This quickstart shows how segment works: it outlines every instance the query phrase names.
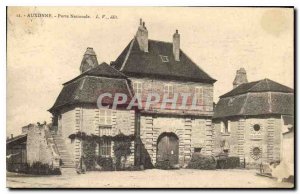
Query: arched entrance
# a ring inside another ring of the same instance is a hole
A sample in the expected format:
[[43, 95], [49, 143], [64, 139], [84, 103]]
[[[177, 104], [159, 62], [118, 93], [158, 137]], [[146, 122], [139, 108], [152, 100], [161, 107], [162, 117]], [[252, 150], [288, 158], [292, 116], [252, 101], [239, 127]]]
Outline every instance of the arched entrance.
[[158, 137], [157, 144], [157, 162], [168, 161], [169, 161], [171, 166], [172, 165], [178, 164], [179, 152], [179, 140], [176, 134], [172, 133], [165, 133], [167, 132], [163, 133]]

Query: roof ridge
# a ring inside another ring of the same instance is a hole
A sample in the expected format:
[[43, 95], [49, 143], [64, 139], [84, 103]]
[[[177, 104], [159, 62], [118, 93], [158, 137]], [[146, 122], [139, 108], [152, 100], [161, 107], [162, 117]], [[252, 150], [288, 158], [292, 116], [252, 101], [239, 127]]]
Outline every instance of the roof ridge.
[[[123, 73], [120, 71], [119, 71], [112, 66], [105, 62], [102, 63], [98, 65], [100, 66], [101, 65], [106, 65], [110, 67], [113, 71], [125, 77], [126, 78], [128, 77]], [[104, 75], [103, 77], [105, 77]]]
[[126, 54], [125, 58], [121, 67], [120, 70], [121, 72], [123, 70], [127, 61], [132, 49], [134, 41], [135, 41], [135, 36], [131, 41], [128, 51]]
[[[126, 79], [127, 77], [127, 76], [110, 65], [105, 62], [101, 62], [103, 63], [99, 64], [95, 67], [84, 72], [72, 79], [68, 81], [63, 83], [62, 85], [66, 85], [70, 83], [86, 76], [94, 76], [96, 75], [92, 75], [92, 72], [96, 70], [94, 69], [99, 70], [96, 68], [101, 68], [99, 67], [106, 68], [111, 68], [107, 70], [110, 74], [113, 73], [117, 75], [110, 75], [113, 77], [117, 77], [115, 78], [123, 76], [124, 78], [122, 79]], [[110, 77], [109, 75], [105, 75], [101, 74], [103, 75], [99, 75], [99, 77]], [[108, 67], [105, 67], [106, 66]]]
[[84, 76], [80, 75], [62, 84], [64, 86], [68, 85], [72, 83], [78, 82], [79, 81], [86, 76], [88, 75], [82, 75]]
[[[258, 80], [258, 81], [249, 82], [245, 84], [255, 83], [253, 86], [249, 88], [248, 90], [246, 90], [248, 94], [248, 92], [251, 92], [252, 89], [258, 84], [261, 83], [261, 81], [263, 81], [264, 79], [261, 80]], [[256, 82], [256, 83], [255, 82]]]
[[241, 109], [240, 114], [243, 114], [244, 112], [245, 106], [248, 100], [249, 95], [248, 91], [246, 94], [246, 98], [244, 103]]
[[148, 39], [148, 41], [152, 41], [164, 43], [172, 44], [172, 42], [169, 42], [161, 40]]
[[267, 84], [268, 90], [270, 90], [270, 85], [269, 87], [268, 79], [267, 78], [263, 79], [265, 80]]

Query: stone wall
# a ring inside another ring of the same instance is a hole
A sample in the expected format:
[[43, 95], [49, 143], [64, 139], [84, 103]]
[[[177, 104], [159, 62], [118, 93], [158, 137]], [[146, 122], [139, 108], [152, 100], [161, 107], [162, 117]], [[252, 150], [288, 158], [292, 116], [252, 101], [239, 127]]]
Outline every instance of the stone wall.
[[[213, 84], [200, 83], [192, 82], [183, 82], [173, 81], [157, 80], [149, 79], [143, 78], [145, 79], [130, 78], [132, 81], [132, 83], [136, 82], [140, 82], [142, 85], [142, 99], [143, 103], [145, 103], [148, 95], [150, 93], [157, 93], [160, 95], [160, 99], [163, 99], [164, 91], [164, 85], [168, 84], [172, 85], [174, 89], [174, 93], [178, 93], [181, 94], [185, 93], [189, 93], [193, 95], [195, 94], [195, 87], [202, 87], [203, 91], [203, 102], [196, 105], [200, 108], [196, 110], [192, 110], [190, 105], [193, 102], [189, 101], [187, 103], [187, 107], [188, 108], [179, 110], [179, 109], [171, 112], [180, 114], [184, 113], [185, 114], [208, 115], [212, 115], [213, 107]], [[159, 112], [167, 112], [165, 111], [160, 109], [161, 102], [155, 107], [152, 108], [155, 109]], [[177, 103], [180, 105], [182, 101], [179, 96]], [[175, 106], [178, 107], [180, 106]], [[166, 111], [169, 112], [171, 111]]]
[[[186, 165], [190, 160], [191, 156], [194, 151], [194, 148], [198, 147], [202, 148], [201, 152], [205, 155], [211, 155], [213, 147], [213, 136], [211, 124], [211, 119], [205, 118], [195, 118], [187, 117], [169, 116], [147, 115], [142, 115], [140, 118], [140, 134], [142, 145], [144, 148], [144, 152], [142, 157], [149, 156], [150, 161], [154, 167], [156, 163], [157, 151], [157, 140], [159, 136], [165, 132], [174, 133], [178, 137], [179, 143], [179, 164], [182, 166]], [[145, 158], [143, 158], [141, 163], [145, 163]]]
[[27, 151], [27, 161], [30, 165], [31, 164], [35, 162], [40, 162], [44, 164], [54, 165], [52, 166], [54, 167], [58, 167], [59, 165], [59, 156], [57, 152], [55, 150], [55, 146], [53, 140], [49, 139], [52, 135], [49, 135], [49, 130], [47, 126], [37, 127], [39, 126], [31, 125], [29, 129], [28, 127], [27, 134], [27, 143], [26, 147]]
[[[80, 131], [85, 133], [89, 135], [93, 134], [95, 135], [99, 135], [99, 126], [101, 125], [99, 122], [99, 117], [100, 111], [97, 107], [93, 106], [86, 106], [81, 107], [77, 107], [71, 110], [67, 111], [62, 114], [62, 134], [65, 139], [68, 148], [71, 153], [72, 151], [75, 162], [79, 162], [81, 155], [81, 142], [76, 139], [72, 142], [69, 138], [69, 135]], [[127, 135], [133, 135], [135, 132], [135, 112], [131, 110], [112, 110], [112, 121], [111, 126], [107, 126], [111, 131], [111, 136], [114, 136], [120, 133]], [[133, 141], [131, 147], [132, 153], [128, 159], [127, 159], [130, 164], [134, 164], [134, 143]], [[113, 149], [113, 141], [112, 143], [111, 150], [112, 156], [114, 156]], [[98, 145], [96, 149], [96, 155], [99, 151]]]
[[[239, 156], [242, 163], [245, 159], [247, 167], [256, 167], [262, 163], [268, 163], [281, 160], [280, 159], [281, 129], [281, 121], [279, 117], [258, 117], [254, 118], [235, 118], [230, 120], [230, 133], [221, 133], [221, 120], [214, 120], [215, 144], [214, 155], [216, 155], [222, 151], [221, 142], [225, 140], [229, 145], [229, 156]], [[261, 155], [259, 159], [255, 159], [252, 152], [254, 147], [258, 147], [261, 151]], [[255, 123], [260, 125], [260, 130], [255, 132], [254, 128]]]
[[[141, 96], [144, 107], [149, 93], [158, 93], [160, 96], [160, 101], [156, 106], [152, 106], [152, 109], [143, 112], [139, 121], [140, 144], [141, 148], [136, 154], [141, 157], [140, 163], [145, 164], [148, 159], [152, 166], [156, 164], [157, 153], [157, 141], [160, 135], [165, 132], [173, 133], [179, 138], [179, 162], [182, 167], [187, 164], [196, 148], [202, 148], [201, 152], [206, 155], [211, 155], [213, 150], [214, 143], [214, 133], [212, 128], [211, 119], [213, 112], [213, 84], [189, 82], [170, 81], [144, 78], [130, 78], [133, 84], [136, 82], [141, 83], [142, 94]], [[176, 109], [167, 108], [165, 109], [161, 109], [161, 105], [164, 94], [164, 85], [172, 85], [174, 93], [182, 94], [187, 93], [191, 94], [191, 98], [187, 101], [187, 105], [185, 109], [179, 109], [179, 107], [182, 103], [182, 97], [178, 97]], [[203, 91], [203, 101], [197, 104], [200, 109], [194, 110], [191, 108], [193, 95], [194, 97], [196, 87], [201, 87]]]

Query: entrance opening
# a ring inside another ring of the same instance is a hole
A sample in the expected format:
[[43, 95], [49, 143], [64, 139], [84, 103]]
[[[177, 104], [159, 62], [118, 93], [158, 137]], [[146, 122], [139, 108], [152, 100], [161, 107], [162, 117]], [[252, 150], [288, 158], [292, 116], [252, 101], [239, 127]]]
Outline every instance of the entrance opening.
[[179, 154], [179, 140], [176, 134], [172, 133], [170, 133], [164, 132], [166, 133], [162, 133], [158, 138], [157, 143], [157, 162], [160, 162], [169, 161], [170, 165], [174, 165], [178, 164]]

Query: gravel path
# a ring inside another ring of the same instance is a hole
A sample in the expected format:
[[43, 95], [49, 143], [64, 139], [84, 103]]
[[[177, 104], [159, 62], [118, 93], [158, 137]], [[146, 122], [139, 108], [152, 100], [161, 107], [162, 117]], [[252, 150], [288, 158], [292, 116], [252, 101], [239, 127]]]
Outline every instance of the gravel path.
[[164, 170], [154, 169], [141, 171], [97, 172], [89, 172], [85, 174], [77, 175], [73, 170], [69, 169], [64, 171], [62, 176], [45, 176], [41, 177], [33, 176], [19, 176], [21, 175], [14, 176], [10, 173], [7, 174], [7, 187], [14, 188], [93, 188], [126, 188], [130, 187], [139, 188], [160, 188], [164, 187], [175, 188], [224, 188], [228, 187], [243, 188], [288, 188], [294, 186], [289, 183], [278, 183], [276, 180], [265, 177], [257, 176], [255, 170], [241, 170], [237, 169], [231, 170], [193, 170], [189, 169], [171, 170]]

